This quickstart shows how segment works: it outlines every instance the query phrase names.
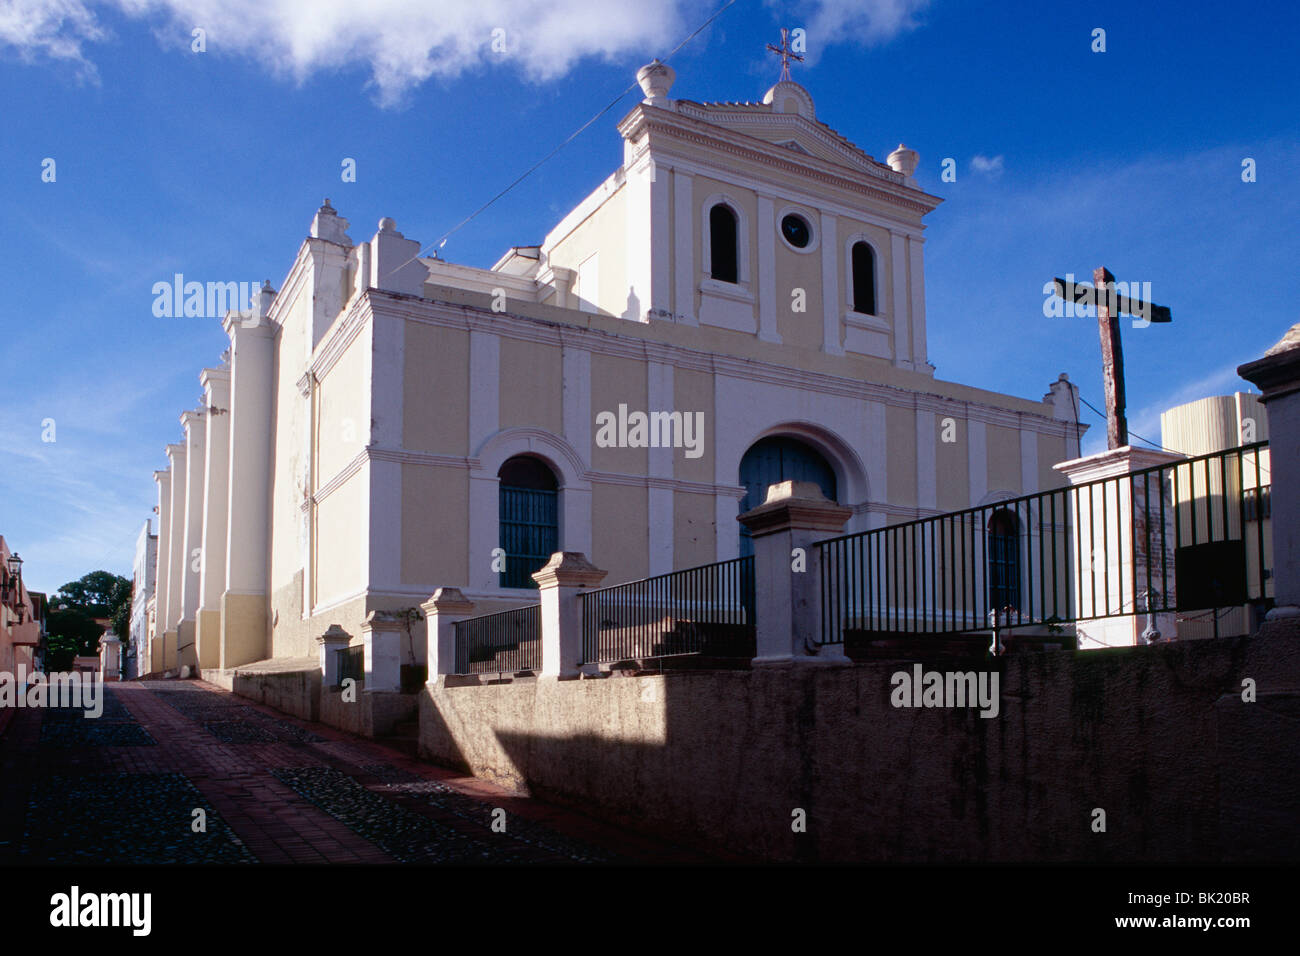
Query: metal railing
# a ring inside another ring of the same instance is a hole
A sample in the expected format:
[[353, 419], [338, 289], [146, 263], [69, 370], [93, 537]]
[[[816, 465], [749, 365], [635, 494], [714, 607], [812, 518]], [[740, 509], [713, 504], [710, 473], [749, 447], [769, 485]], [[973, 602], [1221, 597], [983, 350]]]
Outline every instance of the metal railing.
[[358, 684], [364, 683], [364, 645], [358, 645], [335, 650], [337, 666], [337, 686], [342, 686], [344, 679], [352, 679]]
[[455, 673], [459, 675], [490, 673], [513, 673], [539, 670], [541, 666], [541, 625], [540, 604], [523, 607], [455, 622]]
[[748, 556], [582, 593], [582, 663], [610, 663], [693, 654], [711, 657], [754, 657], [756, 640], [754, 601], [754, 556]]
[[999, 627], [1050, 626], [1085, 619], [1246, 605], [1272, 598], [1267, 443], [1262, 442], [1075, 485], [817, 542], [821, 571], [822, 625], [819, 643], [830, 644], [874, 635], [959, 633], [989, 629], [994, 613]]

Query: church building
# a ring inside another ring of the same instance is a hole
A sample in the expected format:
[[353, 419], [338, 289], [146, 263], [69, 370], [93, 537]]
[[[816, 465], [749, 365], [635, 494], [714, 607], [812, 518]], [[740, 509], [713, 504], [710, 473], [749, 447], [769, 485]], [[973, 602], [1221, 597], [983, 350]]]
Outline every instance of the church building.
[[[1053, 464], [1079, 456], [1078, 394], [1063, 374], [1041, 399], [1017, 398], [941, 380], [928, 360], [923, 220], [941, 201], [916, 185], [917, 153], [901, 145], [880, 162], [818, 118], [810, 91], [784, 77], [757, 102], [698, 102], [670, 97], [675, 71], [657, 60], [638, 71], [644, 98], [617, 125], [624, 142], [622, 163], [537, 244], [513, 246], [488, 270], [430, 258], [387, 217], [361, 242], [326, 199], [276, 292], [266, 283], [248, 311], [225, 315], [230, 347], [220, 364], [201, 371], [204, 404], [181, 415], [183, 439], [166, 447], [170, 466], [156, 473], [159, 521], [152, 667], [229, 668], [259, 660], [315, 656], [315, 638], [335, 623], [358, 639], [368, 613], [416, 608], [439, 587], [457, 587], [484, 612], [537, 602], [531, 575], [556, 550], [583, 552], [615, 584], [740, 556], [750, 549], [736, 516], [761, 502], [768, 484], [790, 478], [813, 482], [852, 513], [846, 531], [860, 531], [1063, 486]], [[421, 624], [404, 653], [417, 666], [426, 652]]]

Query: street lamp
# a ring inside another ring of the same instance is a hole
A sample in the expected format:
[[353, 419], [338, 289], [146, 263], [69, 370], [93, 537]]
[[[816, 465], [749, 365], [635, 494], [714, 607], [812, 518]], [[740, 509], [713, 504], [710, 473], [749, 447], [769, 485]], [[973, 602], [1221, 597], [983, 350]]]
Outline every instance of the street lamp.
[[17, 608], [21, 603], [21, 592], [19, 588], [19, 582], [22, 560], [18, 554], [14, 553], [7, 560], [7, 569], [9, 573], [9, 577], [5, 584], [5, 603], [10, 603]]

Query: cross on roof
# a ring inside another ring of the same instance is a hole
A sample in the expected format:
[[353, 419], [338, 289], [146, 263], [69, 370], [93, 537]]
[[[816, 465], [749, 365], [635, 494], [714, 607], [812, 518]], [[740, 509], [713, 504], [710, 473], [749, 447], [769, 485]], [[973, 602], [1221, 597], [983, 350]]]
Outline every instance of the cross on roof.
[[789, 28], [781, 28], [781, 43], [779, 47], [770, 43], [766, 44], [768, 50], [780, 56], [782, 63], [781, 81], [788, 81], [792, 79], [789, 70], [789, 60], [804, 61], [803, 55], [793, 51], [789, 44]]

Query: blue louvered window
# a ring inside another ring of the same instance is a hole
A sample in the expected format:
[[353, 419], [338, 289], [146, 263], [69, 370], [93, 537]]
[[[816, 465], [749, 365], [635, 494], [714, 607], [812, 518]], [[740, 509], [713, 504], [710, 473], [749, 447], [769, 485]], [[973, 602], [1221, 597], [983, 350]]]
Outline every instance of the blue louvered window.
[[1004, 509], [998, 509], [990, 518], [988, 532], [988, 579], [990, 610], [1001, 611], [1006, 608], [1018, 608], [1020, 600], [1019, 522], [1013, 514]]
[[499, 471], [499, 546], [505, 551], [505, 569], [499, 576], [499, 586], [513, 588], [537, 588], [531, 575], [547, 563], [553, 553], [558, 550], [558, 490], [555, 476], [545, 464], [538, 459], [519, 455], [507, 461]]

